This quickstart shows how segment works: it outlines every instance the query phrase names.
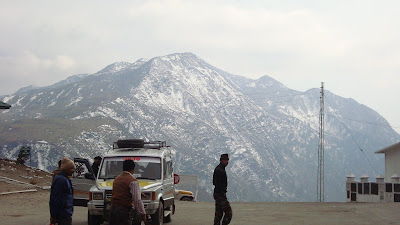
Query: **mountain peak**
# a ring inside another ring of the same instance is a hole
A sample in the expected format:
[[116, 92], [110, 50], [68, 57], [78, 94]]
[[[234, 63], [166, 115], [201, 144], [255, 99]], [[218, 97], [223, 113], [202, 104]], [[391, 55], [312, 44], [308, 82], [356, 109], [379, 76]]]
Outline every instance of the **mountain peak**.
[[120, 71], [125, 69], [131, 65], [132, 65], [132, 63], [126, 62], [116, 62], [107, 66], [103, 69], [96, 73], [97, 74], [111, 73], [120, 72]]
[[278, 87], [284, 89], [288, 89], [287, 87], [278, 81], [271, 77], [267, 75], [265, 75], [256, 80], [256, 84], [265, 88], [270, 87]]
[[129, 69], [133, 70], [138, 68], [150, 60], [143, 58], [141, 58], [139, 59], [133, 63], [123, 61], [119, 62], [116, 62], [107, 66], [103, 69], [96, 73], [95, 74], [97, 75], [111, 73], [116, 73]]
[[184, 52], [186, 53], [175, 53], [163, 56], [161, 56], [153, 58], [153, 60], [171, 61], [176, 61], [189, 60], [193, 60], [197, 61], [199, 60], [203, 61], [203, 60], [194, 54], [189, 52]]
[[186, 52], [182, 53], [175, 53], [164, 56], [165, 57], [179, 57], [186, 58], [184, 57], [188, 58], [187, 57], [193, 58], [191, 57], [199, 58], [193, 53], [189, 52]]
[[30, 85], [25, 87], [20, 88], [17, 92], [14, 93], [17, 94], [22, 94], [29, 91], [41, 88], [35, 85]]

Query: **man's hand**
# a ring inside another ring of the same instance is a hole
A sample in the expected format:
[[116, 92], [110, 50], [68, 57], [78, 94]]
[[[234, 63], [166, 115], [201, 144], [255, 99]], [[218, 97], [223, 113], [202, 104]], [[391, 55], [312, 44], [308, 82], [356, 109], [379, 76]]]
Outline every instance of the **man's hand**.
[[57, 218], [53, 217], [50, 217], [50, 223], [52, 224], [56, 224], [57, 222]]
[[146, 214], [142, 214], [141, 217], [142, 217], [142, 221], [146, 222]]

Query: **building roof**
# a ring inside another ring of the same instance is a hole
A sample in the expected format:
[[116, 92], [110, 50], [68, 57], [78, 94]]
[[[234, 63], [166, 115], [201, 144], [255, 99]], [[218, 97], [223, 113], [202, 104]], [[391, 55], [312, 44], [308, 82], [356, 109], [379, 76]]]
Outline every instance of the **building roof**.
[[377, 154], [386, 153], [388, 151], [395, 150], [397, 150], [395, 149], [400, 150], [400, 142], [397, 143], [392, 145], [384, 148], [375, 152]]

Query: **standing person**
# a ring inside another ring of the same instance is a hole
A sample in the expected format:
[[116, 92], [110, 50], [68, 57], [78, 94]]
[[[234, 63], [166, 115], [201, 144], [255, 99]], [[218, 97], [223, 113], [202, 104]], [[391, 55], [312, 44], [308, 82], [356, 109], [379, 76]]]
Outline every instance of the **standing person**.
[[49, 203], [50, 207], [50, 221], [52, 224], [57, 223], [60, 225], [72, 225], [73, 203], [73, 189], [71, 181], [69, 178], [74, 173], [75, 167], [74, 162], [69, 159], [65, 157], [61, 161], [61, 166], [60, 171], [55, 176], [52, 182], [51, 188], [50, 201]]
[[96, 156], [94, 159], [94, 161], [91, 167], [92, 167], [93, 173], [95, 174], [93, 174], [97, 179], [97, 173], [98, 175], [99, 168], [102, 158], [100, 156]]
[[214, 225], [220, 225], [222, 219], [222, 225], [226, 225], [230, 223], [232, 216], [232, 210], [229, 202], [226, 197], [227, 189], [227, 177], [225, 169], [229, 162], [228, 154], [222, 154], [220, 158], [220, 164], [215, 168], [213, 176], [213, 184], [215, 187], [213, 196], [215, 200], [215, 210]]
[[[125, 160], [123, 163], [123, 173], [116, 177], [113, 183], [112, 196], [111, 203], [112, 201], [110, 224], [115, 225], [132, 225], [132, 219], [136, 219], [140, 214], [141, 220], [146, 221], [146, 215], [143, 203], [141, 199], [141, 194], [139, 184], [137, 180], [131, 175], [134, 173], [135, 163], [131, 160]], [[135, 209], [131, 208], [135, 205]]]

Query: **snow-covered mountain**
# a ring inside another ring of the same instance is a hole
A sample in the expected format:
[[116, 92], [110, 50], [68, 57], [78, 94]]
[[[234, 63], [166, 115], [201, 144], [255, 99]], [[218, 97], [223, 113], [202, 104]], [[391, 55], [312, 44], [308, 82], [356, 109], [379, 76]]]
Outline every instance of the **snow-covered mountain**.
[[[209, 64], [192, 53], [182, 53], [153, 58], [149, 60], [141, 59], [134, 63], [122, 62], [112, 64], [92, 75], [75, 76], [51, 86], [23, 91], [3, 98], [13, 108], [1, 112], [0, 156], [15, 158], [21, 145], [31, 145], [33, 150], [32, 163], [44, 169], [52, 170], [60, 157], [93, 157], [109, 150], [113, 142], [121, 138], [144, 138], [150, 140], [165, 140], [173, 148], [176, 173], [199, 175], [201, 189], [200, 200], [210, 200], [212, 189], [212, 174], [221, 153], [229, 153], [231, 160], [227, 170], [229, 182], [228, 197], [234, 201], [316, 201], [319, 95], [320, 89], [311, 89], [305, 92], [292, 90], [268, 76], [255, 80], [227, 73]], [[399, 141], [400, 137], [378, 113], [351, 99], [345, 99], [326, 90], [325, 111], [326, 115], [325, 128], [325, 192], [327, 201], [345, 201], [345, 177], [348, 173], [376, 175], [384, 172], [383, 157], [372, 152]], [[369, 159], [377, 171], [368, 163]]]
[[29, 85], [29, 86], [21, 88], [15, 93], [15, 94], [19, 95], [17, 94], [22, 94], [22, 93], [37, 89], [41, 88], [40, 87], [33, 85]]

